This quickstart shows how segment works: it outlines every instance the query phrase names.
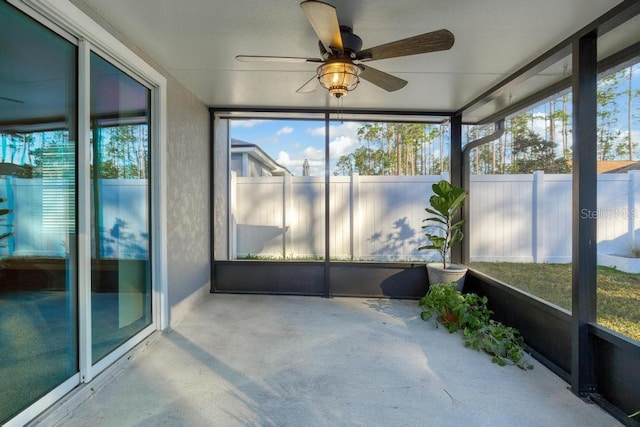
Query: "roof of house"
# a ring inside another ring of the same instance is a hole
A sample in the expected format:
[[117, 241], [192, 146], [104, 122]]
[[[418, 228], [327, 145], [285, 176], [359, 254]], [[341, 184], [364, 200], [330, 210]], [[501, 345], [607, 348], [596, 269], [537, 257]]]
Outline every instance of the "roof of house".
[[273, 175], [282, 175], [286, 174], [293, 175], [288, 169], [277, 162], [262, 149], [259, 145], [240, 140], [235, 138], [231, 138], [231, 153], [238, 153], [247, 152], [258, 160], [263, 164], [268, 167]]
[[625, 173], [631, 170], [640, 170], [640, 162], [631, 160], [608, 160], [604, 161], [597, 161], [597, 173]]

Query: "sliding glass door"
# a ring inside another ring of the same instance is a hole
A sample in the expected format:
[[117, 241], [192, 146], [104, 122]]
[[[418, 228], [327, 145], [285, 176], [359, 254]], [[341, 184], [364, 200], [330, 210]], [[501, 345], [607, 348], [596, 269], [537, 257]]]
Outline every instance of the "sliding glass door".
[[8, 3], [0, 1], [0, 424], [22, 425], [83, 381], [88, 381], [153, 330], [151, 263], [151, 161], [152, 141], [152, 87], [142, 83], [144, 77], [134, 78], [106, 54], [101, 53], [89, 42], [79, 42], [76, 37], [53, 25], [49, 28]]
[[92, 361], [96, 362], [151, 323], [150, 240], [150, 221], [149, 148], [150, 90], [93, 52], [90, 59], [91, 87], [91, 169], [92, 269], [91, 273]]

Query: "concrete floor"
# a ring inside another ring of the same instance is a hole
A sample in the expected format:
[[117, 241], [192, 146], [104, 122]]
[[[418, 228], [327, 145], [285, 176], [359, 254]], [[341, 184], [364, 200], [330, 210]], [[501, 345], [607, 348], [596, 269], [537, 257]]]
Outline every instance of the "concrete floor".
[[534, 360], [534, 371], [524, 371], [512, 366], [502, 367], [492, 364], [488, 356], [463, 347], [461, 338], [420, 319], [416, 301], [212, 294], [183, 321], [154, 341], [79, 407], [58, 424], [66, 426], [356, 426], [612, 426], [620, 424], [597, 406], [587, 404], [573, 395], [562, 380]]

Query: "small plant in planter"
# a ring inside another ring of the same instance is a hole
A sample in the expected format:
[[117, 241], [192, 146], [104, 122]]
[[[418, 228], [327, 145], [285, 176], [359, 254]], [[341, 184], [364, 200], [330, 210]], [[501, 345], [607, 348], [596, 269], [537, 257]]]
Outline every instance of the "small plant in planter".
[[434, 317], [436, 321], [435, 325], [438, 326], [438, 322], [442, 323], [451, 333], [457, 331], [458, 327], [459, 315], [464, 308], [465, 302], [464, 296], [459, 292], [455, 290], [455, 284], [450, 284], [443, 283], [439, 284], [432, 284], [429, 289], [426, 295], [419, 300], [419, 305], [422, 309], [421, 318], [426, 321]]
[[429, 200], [430, 206], [424, 210], [431, 215], [422, 221], [431, 223], [423, 226], [422, 229], [435, 229], [435, 233], [425, 232], [425, 236], [429, 239], [430, 243], [418, 248], [418, 250], [435, 249], [439, 254], [441, 259], [440, 266], [428, 263], [427, 267], [430, 283], [448, 283], [454, 281], [458, 282], [458, 289], [461, 291], [467, 268], [463, 266], [447, 264], [447, 256], [450, 255], [451, 248], [463, 240], [462, 228], [465, 220], [455, 221], [455, 215], [464, 204], [467, 194], [463, 188], [454, 186], [444, 179], [432, 185], [433, 194]]
[[436, 328], [441, 322], [451, 334], [459, 329], [471, 329], [475, 330], [480, 328], [488, 322], [492, 313], [487, 307], [487, 298], [478, 296], [477, 294], [471, 293], [463, 294], [459, 291], [455, 289], [457, 283], [441, 283], [430, 285], [429, 289], [426, 295], [420, 299], [419, 304], [422, 309], [421, 318], [426, 321], [435, 316], [436, 324]]
[[437, 326], [441, 322], [447, 329], [451, 333], [461, 330], [465, 346], [478, 351], [483, 351], [492, 356], [492, 361], [501, 366], [512, 364], [522, 369], [532, 369], [533, 367], [527, 360], [523, 347], [523, 339], [517, 329], [505, 325], [490, 318], [493, 313], [487, 306], [488, 299], [473, 293], [463, 294], [455, 289], [456, 283], [441, 283], [431, 285], [426, 295], [420, 299], [419, 305], [422, 309], [421, 319], [428, 320], [435, 316]]

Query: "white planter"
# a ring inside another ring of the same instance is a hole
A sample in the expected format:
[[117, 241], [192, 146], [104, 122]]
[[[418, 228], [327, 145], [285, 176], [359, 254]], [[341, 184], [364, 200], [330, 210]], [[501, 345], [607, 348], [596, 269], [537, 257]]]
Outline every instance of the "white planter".
[[441, 263], [430, 263], [426, 265], [429, 282], [430, 284], [441, 283], [449, 283], [456, 282], [456, 290], [462, 291], [464, 283], [465, 276], [467, 272], [468, 268], [462, 265], [454, 264], [448, 264], [446, 269], [443, 268]]
[[605, 266], [617, 269], [628, 273], [639, 274], [640, 272], [640, 258], [625, 257], [617, 255], [598, 253], [597, 258], [598, 265]]

